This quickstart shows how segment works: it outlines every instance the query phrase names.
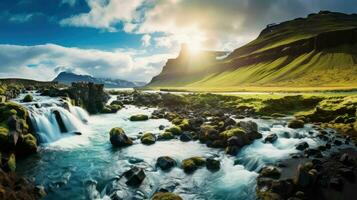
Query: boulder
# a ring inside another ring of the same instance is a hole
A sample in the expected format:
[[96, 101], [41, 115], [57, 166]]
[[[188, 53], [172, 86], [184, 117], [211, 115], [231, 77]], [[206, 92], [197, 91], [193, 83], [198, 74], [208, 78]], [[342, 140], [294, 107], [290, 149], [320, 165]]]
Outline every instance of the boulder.
[[162, 156], [157, 159], [156, 166], [163, 170], [169, 170], [173, 167], [176, 166], [176, 161], [170, 157], [166, 156]]
[[174, 135], [170, 132], [164, 132], [160, 134], [158, 138], [158, 139], [163, 140], [169, 140], [174, 139]]
[[303, 188], [314, 185], [317, 176], [317, 172], [314, 168], [313, 170], [313, 165], [311, 162], [307, 162], [307, 163], [298, 165], [297, 174], [294, 181], [296, 185], [297, 185]]
[[235, 146], [228, 146], [225, 148], [225, 152], [230, 155], [234, 156], [237, 155], [238, 152], [240, 148], [239, 147], [234, 145]]
[[307, 142], [303, 141], [303, 142], [298, 143], [295, 148], [296, 148], [296, 149], [301, 151], [306, 149], [310, 147], [309, 146]]
[[299, 128], [303, 128], [304, 126], [304, 122], [303, 120], [295, 119], [293, 120], [292, 120], [288, 123], [288, 127], [291, 128], [295, 129]]
[[184, 200], [181, 197], [173, 193], [167, 192], [159, 192], [155, 194], [154, 195], [152, 198], [152, 200]]
[[25, 135], [21, 135], [19, 144], [17, 146], [16, 153], [21, 156], [24, 156], [36, 153], [37, 151], [37, 142], [36, 137], [31, 134], [27, 134]]
[[206, 161], [206, 166], [208, 170], [212, 171], [216, 171], [220, 169], [220, 161], [216, 159], [212, 158], [207, 158]]
[[113, 146], [120, 147], [128, 146], [133, 144], [132, 140], [128, 137], [127, 136], [122, 128], [117, 127], [112, 129], [111, 130], [109, 134], [110, 134], [110, 140]]
[[182, 133], [182, 131], [180, 127], [178, 126], [175, 126], [171, 127], [165, 130], [165, 132], [169, 132], [173, 134], [174, 135], [181, 135]]
[[186, 142], [193, 140], [192, 139], [192, 133], [188, 131], [185, 131], [181, 134], [180, 139], [181, 141]]
[[205, 124], [200, 127], [199, 140], [202, 142], [204, 142], [208, 140], [213, 140], [221, 138], [219, 137], [219, 133], [214, 126]]
[[145, 133], [141, 138], [141, 142], [144, 144], [148, 145], [153, 144], [156, 142], [156, 138], [154, 134], [150, 133]]
[[33, 100], [33, 99], [32, 95], [29, 94], [25, 96], [22, 101], [25, 102], [32, 102]]
[[126, 184], [133, 187], [138, 187], [142, 183], [146, 176], [144, 170], [138, 167], [134, 166], [129, 170], [123, 173], [126, 178], [127, 179]]
[[182, 167], [185, 173], [191, 173], [198, 169], [200, 167], [204, 165], [206, 161], [203, 157], [192, 157], [187, 159], [186, 159], [182, 161]]
[[271, 166], [267, 166], [265, 167], [260, 171], [259, 176], [259, 177], [263, 177], [277, 179], [280, 177], [281, 173], [280, 169], [276, 168], [278, 167]]
[[271, 143], [275, 142], [278, 138], [277, 134], [276, 134], [272, 133], [274, 134], [270, 134], [264, 138], [264, 142], [267, 143]]
[[145, 121], [149, 119], [150, 118], [146, 115], [140, 114], [136, 115], [134, 115], [130, 117], [130, 121]]

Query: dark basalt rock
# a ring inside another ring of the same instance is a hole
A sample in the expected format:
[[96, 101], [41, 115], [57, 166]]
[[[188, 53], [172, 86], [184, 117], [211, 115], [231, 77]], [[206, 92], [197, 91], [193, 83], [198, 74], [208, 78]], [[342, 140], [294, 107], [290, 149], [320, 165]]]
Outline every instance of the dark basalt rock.
[[208, 170], [213, 171], [218, 171], [220, 168], [220, 161], [216, 159], [212, 158], [207, 158], [206, 161], [206, 166]]
[[133, 187], [137, 187], [140, 186], [144, 179], [145, 179], [146, 175], [143, 169], [139, 168], [135, 166], [133, 167], [127, 171], [123, 174], [126, 178], [127, 179], [126, 184]]
[[278, 138], [279, 137], [275, 134], [270, 134], [264, 138], [264, 142], [267, 143], [271, 143], [275, 142]]
[[300, 151], [307, 149], [309, 146], [307, 142], [301, 142], [297, 144], [296, 147], [297, 150], [302, 150]]
[[157, 159], [156, 166], [158, 166], [160, 169], [165, 170], [169, 170], [173, 167], [176, 166], [176, 161], [170, 157], [166, 156], [162, 156], [164, 157], [160, 157]]
[[125, 134], [124, 130], [118, 127], [116, 128], [111, 129], [110, 134], [110, 142], [111, 142], [113, 146], [119, 147], [123, 147], [128, 146], [133, 144], [132, 140]]
[[293, 119], [295, 120], [291, 120], [288, 124], [288, 127], [291, 128], [295, 129], [299, 128], [303, 128], [304, 126], [304, 121], [296, 119]]
[[68, 132], [68, 130], [65, 125], [60, 113], [58, 110], [54, 110], [53, 113], [55, 116], [57, 122], [59, 126], [61, 132], [64, 133]]
[[184, 131], [180, 136], [180, 140], [184, 142], [187, 142], [192, 140], [192, 133], [188, 131]]

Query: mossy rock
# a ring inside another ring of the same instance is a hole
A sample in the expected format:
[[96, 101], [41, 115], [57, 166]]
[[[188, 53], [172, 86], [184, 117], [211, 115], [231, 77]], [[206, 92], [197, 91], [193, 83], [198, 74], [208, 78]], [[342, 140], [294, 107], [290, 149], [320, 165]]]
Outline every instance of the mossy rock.
[[166, 129], [165, 132], [169, 132], [173, 134], [174, 135], [181, 135], [182, 133], [182, 132], [181, 128], [177, 126], [173, 126], [173, 127]]
[[27, 135], [23, 135], [21, 141], [18, 146], [17, 151], [19, 155], [27, 155], [32, 154], [37, 152], [37, 139], [31, 134], [25, 134]]
[[10, 154], [10, 155], [7, 162], [7, 167], [10, 171], [15, 172], [16, 168], [16, 157], [14, 153]]
[[173, 193], [167, 192], [159, 192], [155, 194], [152, 198], [152, 200], [184, 200], [181, 197]]
[[150, 118], [146, 115], [142, 114], [137, 114], [139, 115], [134, 115], [130, 117], [130, 121], [145, 121], [149, 119]]
[[177, 126], [180, 128], [182, 129], [180, 130], [186, 130], [184, 131], [189, 130], [190, 130], [191, 126], [189, 120], [187, 119], [183, 119], [179, 125]]
[[6, 124], [2, 123], [1, 125], [0, 123], [0, 148], [1, 150], [3, 146], [4, 148], [8, 142], [9, 130]]
[[184, 159], [182, 162], [182, 167], [185, 173], [191, 173], [198, 169], [198, 167], [204, 166], [206, 162], [205, 158], [201, 157], [190, 157], [192, 158]]
[[118, 127], [114, 127], [116, 128], [112, 128], [109, 134], [110, 136], [110, 142], [111, 142], [113, 146], [121, 147], [128, 146], [133, 144], [132, 140], [128, 137], [127, 136], [122, 128]]
[[27, 95], [23, 98], [23, 102], [32, 102], [33, 100], [33, 99], [32, 95], [29, 94]]
[[174, 135], [170, 132], [166, 132], [166, 131], [162, 133], [159, 135], [159, 137], [160, 139], [165, 140], [169, 140], [174, 138]]
[[234, 129], [230, 129], [220, 133], [220, 137], [226, 139], [230, 138], [234, 136], [241, 136], [246, 135], [245, 131], [240, 128], [232, 128]]
[[156, 138], [154, 134], [150, 133], [145, 133], [141, 138], [141, 142], [144, 144], [151, 145], [149, 144], [154, 144], [156, 142]]
[[293, 119], [295, 120], [291, 120], [288, 124], [288, 127], [291, 128], [295, 129], [299, 128], [303, 128], [305, 123], [303, 120], [297, 119]]
[[176, 117], [178, 118], [174, 118], [171, 122], [172, 124], [177, 125], [181, 124], [182, 120], [183, 119]]
[[[14, 110], [16, 111], [16, 115], [21, 119], [27, 119], [28, 115], [26, 108], [16, 103], [12, 102], [8, 102], [1, 106], [0, 107], [0, 115], [2, 120], [3, 113], [7, 111], [14, 112], [9, 110]], [[7, 119], [6, 117], [5, 121]]]

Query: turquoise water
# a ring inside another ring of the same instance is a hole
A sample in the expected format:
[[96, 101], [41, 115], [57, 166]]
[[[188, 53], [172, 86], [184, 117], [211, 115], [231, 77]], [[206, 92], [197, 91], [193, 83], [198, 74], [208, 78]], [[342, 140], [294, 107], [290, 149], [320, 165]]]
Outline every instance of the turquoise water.
[[[267, 144], [258, 139], [252, 144], [242, 149], [237, 157], [226, 155], [222, 150], [209, 148], [197, 141], [187, 142], [182, 142], [176, 139], [169, 141], [159, 141], [149, 146], [141, 144], [140, 140], [136, 140], [134, 145], [121, 149], [113, 148], [109, 141], [109, 130], [114, 127], [122, 127], [130, 137], [137, 138], [140, 132], [152, 132], [156, 134], [160, 133], [159, 126], [163, 125], [167, 127], [171, 126], [170, 122], [164, 119], [153, 119], [143, 122], [132, 122], [127, 119], [134, 114], [149, 114], [155, 109], [142, 108], [128, 106], [114, 114], [104, 114], [88, 116], [87, 122], [80, 126], [82, 135], [76, 135], [68, 133], [62, 135], [61, 139], [41, 145], [39, 153], [18, 162], [18, 173], [34, 180], [37, 184], [44, 185], [47, 191], [48, 195], [45, 199], [57, 200], [62, 199], [110, 199], [110, 195], [116, 194], [127, 197], [124, 199], [148, 199], [160, 188], [164, 188], [176, 193], [185, 199], [255, 199], [255, 180], [257, 176], [256, 172], [263, 166], [270, 163], [275, 163], [281, 159], [288, 158], [290, 153], [296, 153], [295, 145], [299, 142], [307, 141], [312, 148], [324, 143], [313, 137], [316, 133], [309, 124], [302, 129], [294, 130], [286, 127], [286, 120], [272, 120], [250, 119], [244, 120], [253, 120], [258, 123], [260, 131], [264, 136], [271, 133], [279, 134], [279, 139], [273, 144]], [[211, 172], [204, 168], [198, 169], [194, 174], [185, 174], [179, 165], [168, 172], [164, 172], [155, 168], [156, 159], [161, 156], [169, 156], [175, 159], [179, 164], [183, 159], [195, 156], [216, 157], [221, 160], [221, 169], [217, 172]], [[147, 176], [139, 188], [130, 188], [117, 177], [134, 165], [143, 167]]]

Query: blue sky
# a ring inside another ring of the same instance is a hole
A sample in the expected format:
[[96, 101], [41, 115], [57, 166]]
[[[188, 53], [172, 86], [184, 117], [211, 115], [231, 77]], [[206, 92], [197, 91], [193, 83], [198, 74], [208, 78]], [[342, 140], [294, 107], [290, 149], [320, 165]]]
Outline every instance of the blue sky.
[[167, 59], [176, 56], [181, 43], [186, 42], [196, 48], [220, 50], [232, 50], [254, 39], [267, 24], [305, 16], [310, 13], [325, 10], [353, 13], [357, 12], [357, 1], [352, 0], [209, 0], [0, 0], [0, 77], [14, 77], [31, 78], [41, 80], [50, 80], [62, 71], [71, 71], [82, 74], [88, 74], [99, 77], [119, 78], [136, 81], [149, 81], [152, 77], [160, 72]]

